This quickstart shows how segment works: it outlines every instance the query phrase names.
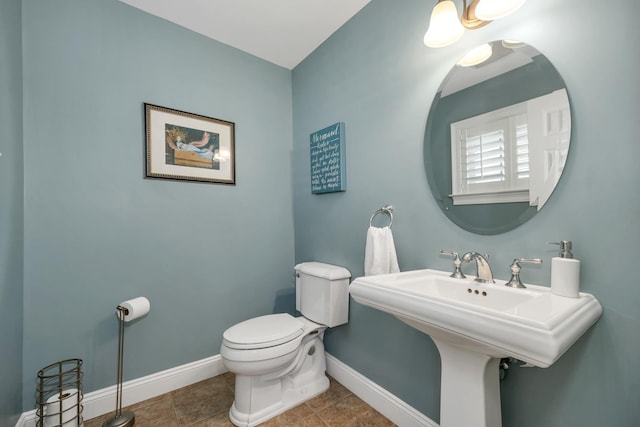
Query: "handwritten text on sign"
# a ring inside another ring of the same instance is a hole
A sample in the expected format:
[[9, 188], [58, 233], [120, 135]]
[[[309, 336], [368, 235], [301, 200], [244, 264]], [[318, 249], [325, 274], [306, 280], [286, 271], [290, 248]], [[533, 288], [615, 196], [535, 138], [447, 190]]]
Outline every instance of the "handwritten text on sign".
[[310, 136], [311, 183], [312, 193], [323, 193], [345, 191], [346, 187], [345, 164], [345, 146], [344, 123], [337, 123], [333, 125], [313, 133]]

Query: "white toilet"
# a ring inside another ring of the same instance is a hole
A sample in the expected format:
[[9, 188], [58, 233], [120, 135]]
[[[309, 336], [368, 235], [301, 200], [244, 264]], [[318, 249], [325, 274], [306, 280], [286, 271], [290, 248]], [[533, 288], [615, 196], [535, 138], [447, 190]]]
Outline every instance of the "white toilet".
[[305, 317], [294, 317], [286, 313], [261, 316], [244, 321], [231, 327], [224, 332], [220, 353], [225, 367], [235, 375], [235, 399], [229, 413], [231, 421], [238, 426], [255, 426], [327, 390], [330, 383], [325, 373], [326, 366], [323, 338], [326, 327], [334, 327], [348, 322], [348, 291], [350, 272], [345, 268], [317, 262], [309, 262], [296, 265], [296, 308]]

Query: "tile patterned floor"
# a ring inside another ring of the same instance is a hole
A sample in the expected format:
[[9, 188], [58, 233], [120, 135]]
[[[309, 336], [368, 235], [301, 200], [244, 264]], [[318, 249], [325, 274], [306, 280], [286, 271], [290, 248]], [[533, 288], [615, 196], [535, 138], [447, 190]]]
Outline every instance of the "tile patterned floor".
[[[164, 427], [234, 427], [228, 419], [228, 412], [233, 400], [234, 378], [233, 374], [227, 373], [125, 408], [134, 412], [136, 418], [135, 427], [159, 426]], [[330, 378], [330, 387], [328, 391], [262, 424], [265, 427], [350, 427], [390, 427], [395, 425], [332, 378]], [[85, 427], [98, 427], [113, 414], [109, 414], [83, 422]]]

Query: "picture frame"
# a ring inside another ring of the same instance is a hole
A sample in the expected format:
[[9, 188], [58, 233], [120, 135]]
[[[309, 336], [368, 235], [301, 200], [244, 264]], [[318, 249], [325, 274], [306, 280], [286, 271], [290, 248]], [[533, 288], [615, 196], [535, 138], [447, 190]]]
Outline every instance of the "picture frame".
[[146, 178], [225, 184], [235, 185], [235, 123], [219, 119], [173, 109], [144, 102], [145, 126], [145, 164]]

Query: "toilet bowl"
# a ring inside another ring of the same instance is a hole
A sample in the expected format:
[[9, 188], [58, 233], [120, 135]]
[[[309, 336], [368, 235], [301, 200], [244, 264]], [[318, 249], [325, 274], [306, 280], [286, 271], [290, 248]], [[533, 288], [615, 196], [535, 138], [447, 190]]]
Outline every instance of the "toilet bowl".
[[[235, 399], [230, 412], [230, 420], [237, 426], [252, 426], [260, 423], [327, 390], [330, 385], [325, 373], [326, 365], [322, 337], [325, 327], [303, 318], [295, 318], [287, 314], [275, 314], [254, 318], [236, 325], [225, 332], [220, 354], [227, 369], [236, 375]], [[247, 339], [243, 341], [237, 327], [248, 328], [254, 326], [261, 331], [270, 326], [272, 331], [278, 331], [277, 326], [282, 328], [273, 341], [263, 341], [259, 339]]]
[[230, 420], [237, 426], [254, 426], [326, 391], [330, 385], [326, 373], [326, 362], [323, 341], [325, 328], [347, 323], [348, 317], [348, 293], [349, 271], [343, 268], [321, 263], [304, 263], [296, 266], [296, 307], [304, 316], [294, 317], [286, 313], [265, 315], [241, 322], [224, 331], [220, 354], [225, 367], [236, 376], [235, 398], [229, 413]]

